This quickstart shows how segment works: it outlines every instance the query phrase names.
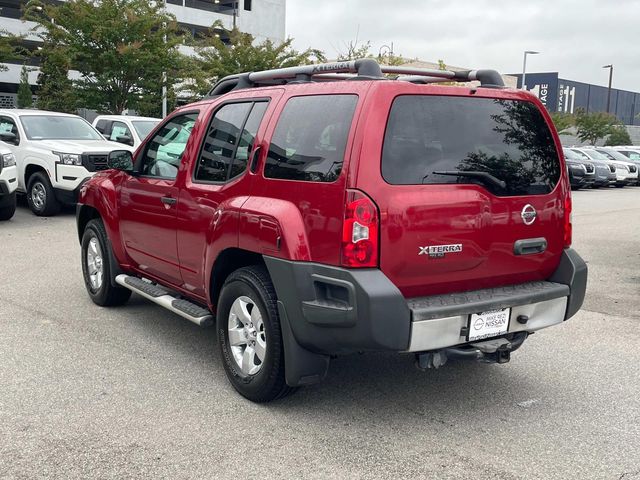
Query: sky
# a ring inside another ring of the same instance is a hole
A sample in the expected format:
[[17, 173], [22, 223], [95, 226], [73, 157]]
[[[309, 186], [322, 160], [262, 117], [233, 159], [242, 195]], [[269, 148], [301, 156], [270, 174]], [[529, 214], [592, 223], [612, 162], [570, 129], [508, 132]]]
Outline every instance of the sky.
[[492, 68], [504, 73], [521, 73], [524, 50], [540, 51], [539, 55], [527, 56], [527, 72], [560, 72], [560, 78], [607, 86], [609, 70], [601, 66], [614, 64], [613, 87], [640, 92], [640, 0], [538, 0], [534, 2], [524, 0], [287, 0], [286, 30], [296, 49], [320, 48], [330, 60], [347, 51], [348, 43], [357, 40], [359, 45], [371, 41], [371, 53], [377, 55], [382, 47], [385, 54], [392, 41], [395, 54], [432, 62], [442, 59], [446, 64], [474, 69]]

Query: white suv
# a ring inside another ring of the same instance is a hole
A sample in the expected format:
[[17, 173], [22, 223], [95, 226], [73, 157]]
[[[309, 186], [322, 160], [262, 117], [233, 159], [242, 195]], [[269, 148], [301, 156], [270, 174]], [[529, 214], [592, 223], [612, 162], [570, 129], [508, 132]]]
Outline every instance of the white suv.
[[81, 185], [97, 171], [106, 169], [108, 155], [112, 150], [132, 149], [131, 147], [108, 141], [88, 122], [79, 116], [38, 110], [0, 110], [0, 139], [11, 151], [15, 156], [18, 173], [18, 192], [26, 194], [29, 207], [38, 216], [49, 216], [58, 213], [61, 203], [72, 204], [76, 202], [78, 192]]
[[94, 120], [93, 125], [106, 139], [137, 148], [146, 137], [159, 123], [160, 119], [156, 118], [136, 116], [112, 115], [101, 115]]
[[[9, 148], [0, 145], [0, 221], [8, 220], [13, 217], [16, 207], [16, 190], [18, 185], [17, 178], [17, 170], [15, 157]], [[0, 140], [6, 132], [0, 131]]]

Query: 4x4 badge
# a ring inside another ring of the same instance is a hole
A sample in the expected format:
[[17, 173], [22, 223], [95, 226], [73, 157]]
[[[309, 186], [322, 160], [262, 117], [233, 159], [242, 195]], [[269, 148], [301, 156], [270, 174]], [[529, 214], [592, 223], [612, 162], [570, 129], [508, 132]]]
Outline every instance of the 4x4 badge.
[[537, 213], [535, 209], [532, 205], [528, 204], [523, 207], [521, 214], [521, 217], [523, 221], [526, 225], [531, 225], [535, 220], [537, 216]]

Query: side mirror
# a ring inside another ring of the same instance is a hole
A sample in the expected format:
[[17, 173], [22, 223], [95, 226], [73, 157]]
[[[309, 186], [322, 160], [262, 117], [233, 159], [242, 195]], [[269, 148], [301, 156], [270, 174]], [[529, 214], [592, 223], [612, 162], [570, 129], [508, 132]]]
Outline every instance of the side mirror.
[[120, 170], [129, 173], [133, 173], [133, 157], [130, 151], [124, 150], [116, 150], [109, 153], [107, 163], [108, 168]]
[[9, 132], [0, 132], [0, 140], [6, 143], [8, 143], [14, 145], [18, 145], [18, 138], [15, 133]]
[[133, 146], [133, 140], [130, 136], [126, 135], [121, 135], [123, 136], [117, 136], [116, 139], [117, 142]]

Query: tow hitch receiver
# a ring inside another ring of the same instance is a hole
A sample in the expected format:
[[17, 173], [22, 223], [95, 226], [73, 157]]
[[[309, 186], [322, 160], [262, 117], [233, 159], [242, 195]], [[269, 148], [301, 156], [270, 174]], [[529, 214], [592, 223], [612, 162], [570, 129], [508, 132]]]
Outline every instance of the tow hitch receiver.
[[511, 340], [504, 338], [493, 339], [471, 343], [462, 347], [453, 347], [416, 354], [416, 364], [417, 368], [424, 370], [433, 368], [436, 369], [446, 364], [449, 359], [470, 359], [486, 363], [506, 363], [510, 361], [510, 353], [522, 345], [527, 336], [527, 332], [522, 332], [515, 335]]

